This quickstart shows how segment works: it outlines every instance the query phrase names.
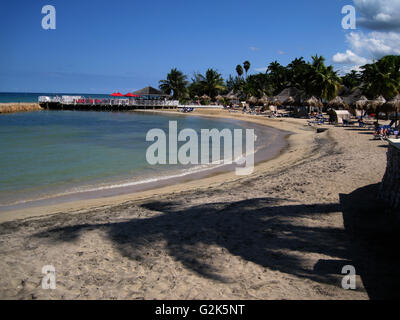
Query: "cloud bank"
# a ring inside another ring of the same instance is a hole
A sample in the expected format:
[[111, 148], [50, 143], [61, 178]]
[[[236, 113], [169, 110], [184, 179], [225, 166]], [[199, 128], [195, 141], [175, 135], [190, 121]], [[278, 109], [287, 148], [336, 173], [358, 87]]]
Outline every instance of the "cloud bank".
[[357, 21], [357, 28], [362, 28], [366, 31], [358, 30], [354, 30], [346, 35], [346, 41], [351, 48], [344, 53], [337, 52], [332, 59], [334, 63], [343, 65], [342, 70], [347, 70], [356, 69], [360, 66], [370, 62], [374, 59], [379, 59], [386, 55], [400, 55], [400, 0], [353, 0], [356, 11], [358, 16]]

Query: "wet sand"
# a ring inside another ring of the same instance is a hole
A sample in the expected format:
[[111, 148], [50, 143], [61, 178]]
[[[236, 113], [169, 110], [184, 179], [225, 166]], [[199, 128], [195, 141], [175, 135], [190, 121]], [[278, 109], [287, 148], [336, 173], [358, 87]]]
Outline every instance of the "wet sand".
[[[37, 208], [6, 217], [0, 225], [0, 298], [11, 299], [358, 299], [398, 297], [399, 273], [399, 254], [392, 248], [397, 230], [391, 216], [375, 198], [377, 186], [384, 174], [386, 163], [386, 149], [383, 141], [371, 141], [371, 134], [363, 129], [328, 126], [328, 131], [319, 133], [307, 126], [305, 120], [287, 119], [283, 120], [229, 113], [225, 111], [201, 110], [196, 114], [217, 117], [224, 116], [256, 122], [292, 132], [288, 139], [288, 148], [274, 159], [258, 164], [252, 176], [240, 177], [227, 173], [200, 180], [130, 195]], [[343, 265], [354, 265], [357, 272], [357, 290], [344, 290], [341, 286]], [[55, 265], [57, 290], [42, 290], [41, 285], [43, 265]]]

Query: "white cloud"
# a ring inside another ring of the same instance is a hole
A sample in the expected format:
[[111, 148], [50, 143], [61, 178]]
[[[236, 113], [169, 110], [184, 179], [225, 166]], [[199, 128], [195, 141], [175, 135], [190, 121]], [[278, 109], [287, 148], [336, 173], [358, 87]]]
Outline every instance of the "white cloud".
[[363, 27], [373, 30], [400, 30], [400, 0], [354, 0], [354, 4], [359, 15], [359, 19], [357, 20], [357, 24]]
[[265, 73], [267, 71], [268, 67], [263, 67], [259, 68], [255, 68], [254, 70], [258, 72], [264, 72]]
[[349, 71], [356, 66], [362, 65], [373, 59], [379, 59], [386, 55], [400, 55], [400, 0], [353, 0], [359, 18], [357, 20], [357, 27], [362, 27], [370, 30], [369, 32], [355, 31], [346, 34], [346, 40], [350, 48], [344, 53], [338, 53], [333, 56], [333, 62], [344, 65], [339, 69], [342, 71]]
[[358, 53], [364, 53], [369, 54], [373, 58], [378, 59], [386, 55], [392, 54], [396, 55], [400, 54], [400, 33], [390, 32], [375, 32], [377, 31], [366, 34], [362, 32], [352, 32], [346, 36], [347, 41], [353, 49]]
[[252, 46], [248, 48], [252, 51], [258, 51], [261, 49], [253, 46]]
[[362, 71], [361, 66], [357, 65], [344, 65], [339, 68], [338, 67], [338, 72], [341, 76], [345, 75], [353, 70], [359, 72], [361, 72]]
[[347, 50], [346, 53], [338, 53], [333, 56], [333, 61], [334, 63], [343, 64], [348, 64], [363, 65], [369, 62], [366, 58], [359, 56], [350, 50]]
[[279, 55], [283, 55], [286, 53], [284, 51], [280, 50], [278, 52]]

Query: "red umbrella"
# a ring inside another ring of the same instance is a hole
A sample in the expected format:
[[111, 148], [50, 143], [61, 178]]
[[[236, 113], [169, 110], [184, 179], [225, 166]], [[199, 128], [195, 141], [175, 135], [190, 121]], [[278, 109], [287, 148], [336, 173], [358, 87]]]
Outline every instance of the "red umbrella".
[[139, 95], [135, 95], [131, 93], [129, 93], [124, 96], [126, 97], [141, 97]]
[[123, 95], [122, 94], [118, 92], [119, 93], [113, 93], [109, 96], [118, 97], [123, 97]]

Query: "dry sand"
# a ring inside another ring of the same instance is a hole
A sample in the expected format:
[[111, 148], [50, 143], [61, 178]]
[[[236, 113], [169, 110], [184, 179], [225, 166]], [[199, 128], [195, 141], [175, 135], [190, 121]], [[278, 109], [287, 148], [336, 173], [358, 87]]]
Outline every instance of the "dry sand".
[[[384, 211], [381, 204], [375, 199], [377, 184], [381, 181], [386, 167], [385, 144], [380, 141], [371, 141], [372, 134], [363, 130], [330, 126], [328, 131], [318, 134], [302, 120], [289, 119], [281, 120], [209, 110], [196, 111], [200, 115], [233, 117], [277, 127], [294, 133], [288, 138], [289, 146], [279, 157], [258, 165], [253, 175], [241, 179], [228, 173], [201, 180], [143, 193], [28, 210], [1, 217], [0, 232], [0, 298], [7, 299], [359, 299], [396, 297], [399, 280], [399, 256], [392, 247], [397, 230], [389, 212]], [[341, 285], [343, 265], [355, 265], [357, 272], [357, 290], [343, 290]], [[41, 286], [43, 265], [55, 265], [57, 290], [43, 290]]]

